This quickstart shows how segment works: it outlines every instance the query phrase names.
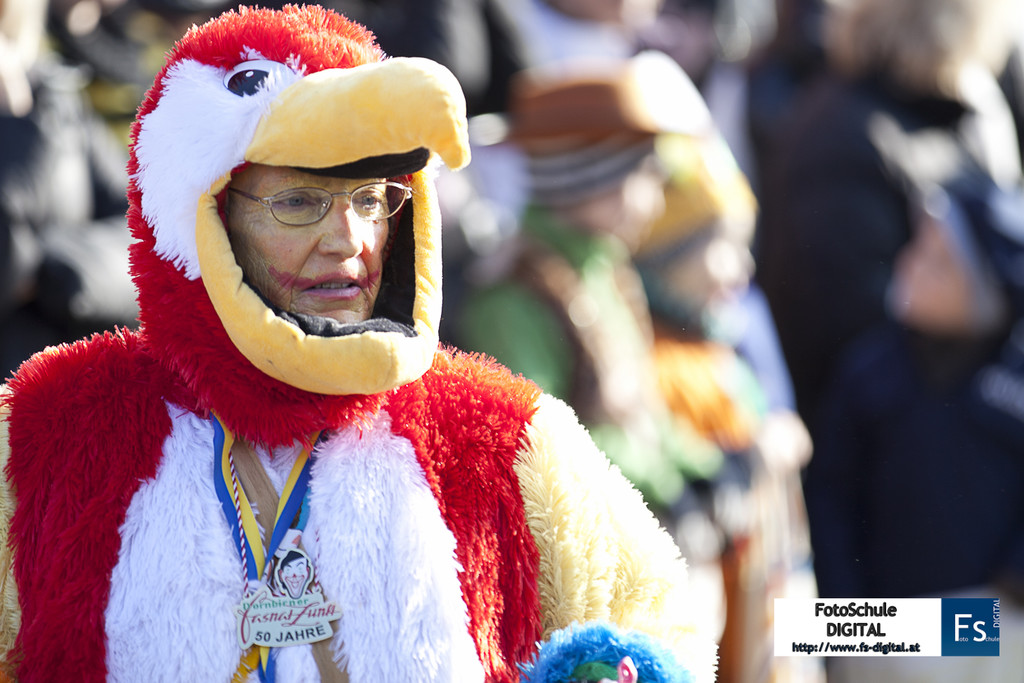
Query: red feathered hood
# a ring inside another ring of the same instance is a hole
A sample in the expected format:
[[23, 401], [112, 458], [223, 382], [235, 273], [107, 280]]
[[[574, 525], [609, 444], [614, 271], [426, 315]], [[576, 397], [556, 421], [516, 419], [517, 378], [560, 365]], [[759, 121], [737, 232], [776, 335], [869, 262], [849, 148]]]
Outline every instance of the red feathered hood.
[[[353, 405], [374, 404], [374, 396], [418, 378], [429, 366], [436, 348], [440, 303], [440, 218], [429, 166], [418, 171], [430, 157], [457, 169], [468, 162], [464, 99], [452, 73], [428, 59], [387, 59], [364, 28], [319, 6], [287, 7], [280, 11], [240, 8], [190, 30], [174, 48], [142, 103], [132, 131], [129, 223], [137, 243], [132, 247], [132, 271], [138, 292], [143, 333], [153, 354], [182, 380], [200, 410], [216, 410], [239, 435], [270, 444], [283, 443], [349, 416]], [[412, 202], [401, 214], [373, 319], [356, 325], [307, 323], [273, 310], [243, 280], [228, 241], [219, 202], [232, 173], [249, 162], [321, 169], [356, 162], [411, 174]]]

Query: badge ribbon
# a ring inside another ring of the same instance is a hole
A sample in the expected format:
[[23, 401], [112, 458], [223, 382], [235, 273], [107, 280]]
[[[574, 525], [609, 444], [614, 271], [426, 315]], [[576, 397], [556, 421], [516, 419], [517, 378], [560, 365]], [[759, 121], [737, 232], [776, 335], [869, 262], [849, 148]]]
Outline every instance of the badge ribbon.
[[[333, 634], [329, 622], [340, 618], [340, 609], [333, 603], [325, 601], [318, 587], [312, 580], [313, 564], [297, 544], [308, 518], [308, 493], [312, 462], [311, 449], [303, 448], [290, 472], [279, 500], [268, 548], [264, 546], [252, 507], [238, 479], [231, 453], [235, 437], [223, 425], [217, 416], [213, 414], [214, 440], [214, 480], [216, 492], [240, 554], [245, 574], [245, 595], [236, 611], [239, 644], [244, 651], [255, 645], [258, 652], [258, 668], [260, 681], [274, 682], [274, 647], [314, 642], [328, 638]], [[298, 584], [304, 592], [297, 594], [285, 587], [278, 591], [271, 590], [272, 574], [271, 569], [279, 549], [289, 557], [289, 563], [305, 562], [306, 579]], [[254, 657], [244, 656], [242, 665], [247, 667]]]

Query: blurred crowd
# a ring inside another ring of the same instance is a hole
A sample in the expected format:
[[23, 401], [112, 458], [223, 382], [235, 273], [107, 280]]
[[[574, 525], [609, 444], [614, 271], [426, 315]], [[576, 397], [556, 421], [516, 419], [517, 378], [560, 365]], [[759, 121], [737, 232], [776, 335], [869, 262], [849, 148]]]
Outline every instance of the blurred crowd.
[[[326, 0], [321, 3], [369, 26], [389, 55], [430, 57], [451, 68], [466, 92], [474, 159], [468, 170], [439, 176], [445, 235], [443, 342], [490, 355], [572, 405], [605, 452], [640, 489], [682, 549], [720, 652], [720, 682], [1019, 680], [1024, 676], [1024, 226], [1021, 159], [1024, 142], [1024, 8], [1015, 0]], [[135, 324], [134, 292], [128, 274], [125, 187], [128, 125], [165, 52], [189, 26], [234, 5], [217, 0], [1, 0], [0, 16], [0, 365], [5, 378], [33, 352], [92, 333]], [[818, 596], [845, 597], [987, 596], [1002, 599], [1003, 646], [1000, 658], [823, 660], [773, 657], [773, 598]]]

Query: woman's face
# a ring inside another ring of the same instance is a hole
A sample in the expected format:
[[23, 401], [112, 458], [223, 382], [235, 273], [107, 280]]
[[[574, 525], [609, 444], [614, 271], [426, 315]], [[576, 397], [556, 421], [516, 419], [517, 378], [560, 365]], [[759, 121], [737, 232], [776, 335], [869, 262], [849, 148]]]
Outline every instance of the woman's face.
[[[234, 192], [228, 192], [227, 224], [230, 241], [238, 263], [250, 281], [271, 303], [286, 311], [331, 318], [343, 323], [361, 322], [370, 318], [380, 286], [384, 250], [388, 237], [387, 219], [375, 221], [361, 219], [352, 210], [347, 196], [336, 196], [326, 215], [316, 223], [302, 226], [286, 225], [277, 220], [267, 206]], [[347, 179], [312, 175], [292, 168], [254, 164], [234, 176], [231, 187], [257, 197], [268, 197], [289, 189], [304, 187], [318, 187], [333, 193], [345, 192], [381, 179]]]

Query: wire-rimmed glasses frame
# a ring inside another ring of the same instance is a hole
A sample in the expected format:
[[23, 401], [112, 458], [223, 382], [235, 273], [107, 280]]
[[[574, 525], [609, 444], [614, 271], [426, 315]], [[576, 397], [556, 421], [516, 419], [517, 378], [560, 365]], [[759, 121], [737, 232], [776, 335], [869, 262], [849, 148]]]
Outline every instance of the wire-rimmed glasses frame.
[[268, 209], [276, 220], [285, 225], [302, 226], [314, 224], [323, 219], [331, 209], [335, 197], [348, 196], [350, 207], [360, 219], [371, 221], [385, 220], [396, 214], [413, 193], [410, 187], [394, 181], [381, 181], [365, 184], [349, 191], [331, 192], [323, 188], [311, 187], [292, 188], [266, 197], [259, 197], [234, 187], [228, 190], [261, 204]]

